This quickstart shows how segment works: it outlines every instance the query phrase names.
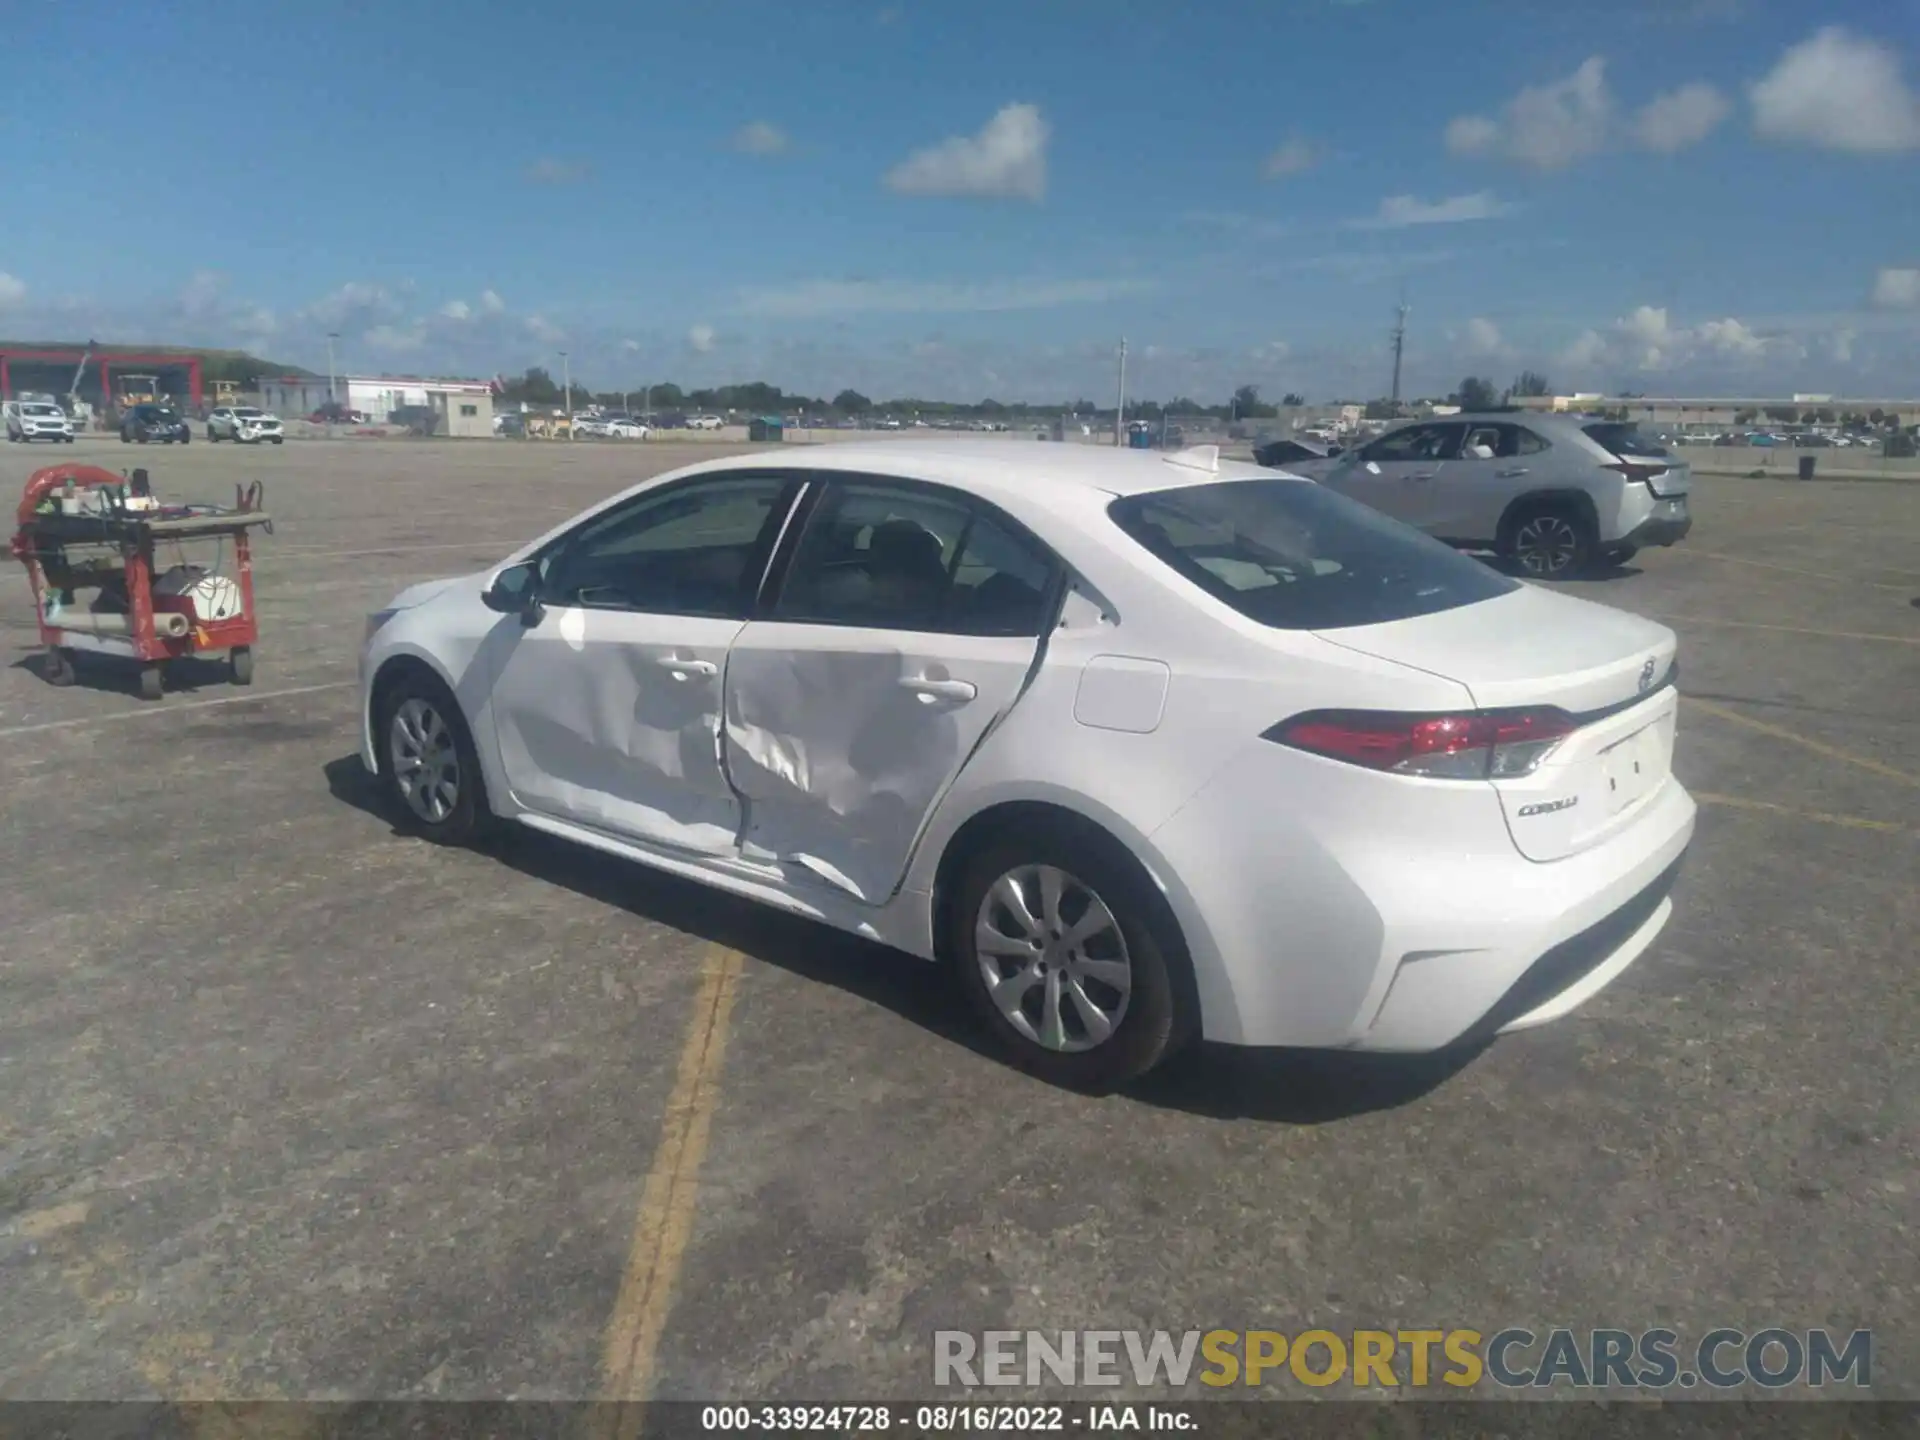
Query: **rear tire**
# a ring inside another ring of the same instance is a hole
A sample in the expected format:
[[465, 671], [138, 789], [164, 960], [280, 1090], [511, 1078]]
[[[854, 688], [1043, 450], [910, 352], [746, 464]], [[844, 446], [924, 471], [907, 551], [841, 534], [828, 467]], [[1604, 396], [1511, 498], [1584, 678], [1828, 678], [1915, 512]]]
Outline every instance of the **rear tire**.
[[1523, 570], [1529, 579], [1562, 580], [1585, 572], [1595, 551], [1591, 525], [1585, 516], [1570, 505], [1549, 501], [1516, 510], [1507, 521], [1499, 553]]
[[421, 670], [410, 670], [383, 687], [374, 717], [374, 738], [381, 785], [395, 819], [403, 829], [433, 843], [451, 846], [470, 845], [483, 838], [492, 825], [476, 748], [456, 700], [438, 677]]
[[164, 688], [162, 667], [156, 663], [148, 663], [140, 668], [138, 679], [138, 694], [143, 701], [159, 701], [162, 697]]
[[229, 651], [230, 681], [237, 686], [248, 686], [252, 684], [254, 676], [253, 652], [250, 646], [235, 646]]
[[948, 951], [970, 1001], [1015, 1065], [1057, 1086], [1096, 1092], [1108, 1091], [1151, 1070], [1192, 1033], [1197, 1019], [1173, 968], [1186, 962], [1177, 932], [1135, 900], [1145, 882], [1111, 841], [1100, 835], [1043, 825], [991, 839], [964, 865], [951, 909]]

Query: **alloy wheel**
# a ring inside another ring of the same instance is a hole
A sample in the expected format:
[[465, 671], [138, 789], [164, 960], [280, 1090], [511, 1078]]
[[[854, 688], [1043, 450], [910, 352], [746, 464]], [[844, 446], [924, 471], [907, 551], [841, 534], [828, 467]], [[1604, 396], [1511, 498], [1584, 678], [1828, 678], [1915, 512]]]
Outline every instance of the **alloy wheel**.
[[1579, 536], [1570, 522], [1558, 515], [1546, 514], [1532, 517], [1521, 524], [1515, 534], [1514, 549], [1521, 566], [1531, 575], [1550, 576], [1562, 573], [1570, 567], [1579, 550]]
[[1113, 1035], [1125, 1018], [1133, 986], [1133, 970], [1125, 938], [1112, 911], [1090, 887], [1062, 868], [1035, 863], [1004, 872], [986, 891], [975, 920], [974, 950], [990, 999], [1018, 1034], [1052, 1052], [1075, 1053], [1092, 1050]]
[[411, 811], [420, 819], [432, 825], [446, 822], [458, 803], [460, 780], [458, 752], [451, 730], [433, 703], [415, 696], [404, 701], [395, 711], [389, 730], [389, 755], [394, 783]]

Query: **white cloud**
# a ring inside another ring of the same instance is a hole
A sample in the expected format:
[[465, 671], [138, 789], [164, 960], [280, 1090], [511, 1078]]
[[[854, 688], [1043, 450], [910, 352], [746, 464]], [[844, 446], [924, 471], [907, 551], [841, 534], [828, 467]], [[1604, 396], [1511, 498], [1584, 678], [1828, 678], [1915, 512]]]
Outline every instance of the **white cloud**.
[[272, 310], [264, 307], [254, 306], [241, 315], [237, 321], [239, 328], [250, 336], [258, 338], [273, 334], [279, 329], [277, 317]]
[[1300, 136], [1291, 136], [1268, 156], [1263, 167], [1263, 175], [1270, 180], [1284, 178], [1304, 173], [1319, 163], [1321, 152], [1314, 143]]
[[1661, 153], [1673, 153], [1701, 142], [1722, 123], [1731, 111], [1731, 104], [1717, 88], [1704, 82], [1694, 82], [1657, 97], [1638, 111], [1632, 127], [1635, 140], [1644, 148]]
[[440, 313], [444, 318], [458, 322], [464, 322], [471, 318], [472, 312], [471, 306], [464, 300], [456, 299], [448, 302], [441, 308]]
[[522, 174], [529, 183], [555, 186], [576, 184], [588, 179], [592, 172], [590, 165], [586, 161], [560, 159], [555, 157], [542, 157], [528, 166]]
[[[1904, 309], [1920, 307], [1920, 268], [1908, 267], [1886, 267], [1878, 271], [1872, 294], [1872, 303], [1877, 307], [1887, 309]], [[5, 288], [0, 285], [0, 296]]]
[[1694, 333], [1704, 347], [1721, 355], [1738, 358], [1750, 358], [1760, 356], [1766, 350], [1766, 341], [1737, 319], [1728, 318], [1703, 323]]
[[528, 332], [541, 342], [549, 344], [556, 343], [566, 338], [566, 332], [538, 313], [527, 317], [525, 322]]
[[640, 342], [634, 339], [624, 339], [619, 346], [624, 353], [638, 353], [642, 348]]
[[27, 296], [28, 288], [24, 282], [9, 273], [0, 271], [0, 305], [8, 305], [17, 304]]
[[1706, 320], [1692, 327], [1676, 324], [1667, 308], [1642, 305], [1602, 330], [1586, 330], [1559, 358], [1566, 367], [1590, 373], [1595, 370], [1658, 372], [1704, 364], [1718, 371], [1741, 368], [1792, 346], [1777, 335], [1762, 334], [1748, 323], [1732, 317]]
[[1046, 182], [1046, 147], [1050, 130], [1036, 105], [1011, 103], [996, 113], [976, 135], [953, 137], [911, 155], [886, 174], [885, 183], [898, 193], [914, 195], [1014, 198], [1037, 202], [1044, 197]]
[[1606, 83], [1604, 57], [1592, 56], [1567, 77], [1522, 89], [1506, 106], [1499, 121], [1478, 115], [1455, 118], [1446, 131], [1447, 148], [1455, 154], [1492, 154], [1542, 170], [1558, 170], [1601, 149], [1607, 140], [1613, 117], [1613, 100]]
[[1375, 216], [1351, 223], [1357, 228], [1378, 229], [1401, 228], [1418, 225], [1456, 223], [1492, 219], [1510, 213], [1514, 207], [1501, 201], [1490, 190], [1427, 202], [1410, 195], [1391, 196], [1382, 200]]
[[791, 146], [791, 140], [783, 131], [766, 121], [754, 121], [740, 127], [732, 137], [732, 147], [742, 153], [760, 156], [775, 156], [786, 152]]
[[1466, 345], [1469, 352], [1476, 355], [1492, 356], [1501, 353], [1505, 347], [1503, 336], [1496, 324], [1486, 318], [1476, 317], [1469, 320], [1466, 329]]
[[1920, 100], [1905, 83], [1898, 54], [1892, 48], [1838, 27], [1826, 27], [1787, 51], [1772, 71], [1749, 88], [1756, 132], [1767, 139], [1865, 154], [1892, 154], [1920, 149]]
[[416, 351], [424, 347], [426, 336], [418, 325], [402, 327], [383, 323], [370, 329], [361, 338], [361, 343], [373, 350], [401, 353]]
[[506, 308], [506, 303], [498, 293], [491, 289], [482, 290], [480, 298], [481, 309], [488, 314], [499, 314], [504, 312]]
[[1153, 289], [1151, 281], [1136, 278], [1068, 280], [1024, 280], [961, 282], [882, 280], [858, 281], [816, 280], [786, 286], [746, 289], [739, 293], [736, 313], [776, 319], [803, 319], [854, 313], [984, 313], [1044, 309], [1075, 304], [1096, 303]]
[[713, 351], [717, 343], [717, 336], [713, 327], [705, 324], [696, 324], [687, 331], [687, 342], [697, 353], [706, 354]]
[[1859, 334], [1853, 329], [1844, 327], [1835, 331], [1828, 339], [1828, 348], [1831, 358], [1838, 364], [1850, 364], [1853, 359], [1853, 345]]
[[308, 318], [328, 328], [341, 329], [352, 323], [394, 318], [397, 306], [385, 287], [366, 282], [347, 282], [307, 307], [303, 313]]

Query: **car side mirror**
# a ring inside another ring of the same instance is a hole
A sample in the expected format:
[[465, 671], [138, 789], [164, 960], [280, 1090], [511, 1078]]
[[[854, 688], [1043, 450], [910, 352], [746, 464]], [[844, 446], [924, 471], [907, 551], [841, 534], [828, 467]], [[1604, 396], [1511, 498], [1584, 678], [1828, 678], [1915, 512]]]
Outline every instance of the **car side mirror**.
[[544, 615], [544, 607], [539, 596], [539, 570], [536, 563], [528, 562], [507, 567], [498, 572], [482, 594], [482, 601], [488, 608], [500, 613], [518, 615], [525, 626], [536, 626]]

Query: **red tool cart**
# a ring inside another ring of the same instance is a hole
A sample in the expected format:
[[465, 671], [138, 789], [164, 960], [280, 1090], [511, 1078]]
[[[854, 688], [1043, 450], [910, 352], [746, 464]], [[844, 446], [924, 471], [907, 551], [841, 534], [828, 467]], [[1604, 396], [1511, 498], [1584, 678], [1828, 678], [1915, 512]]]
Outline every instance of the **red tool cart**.
[[[33, 588], [49, 684], [73, 684], [76, 651], [126, 658], [139, 664], [139, 693], [143, 699], [159, 700], [167, 661], [225, 650], [233, 684], [251, 684], [258, 631], [249, 540], [253, 529], [272, 530], [259, 482], [236, 492], [234, 505], [166, 505], [155, 499], [144, 468], [124, 476], [95, 466], [70, 464], [40, 469], [29, 478], [19, 509], [10, 552], [26, 566]], [[189, 548], [198, 555], [213, 550], [211, 566], [188, 561]]]

